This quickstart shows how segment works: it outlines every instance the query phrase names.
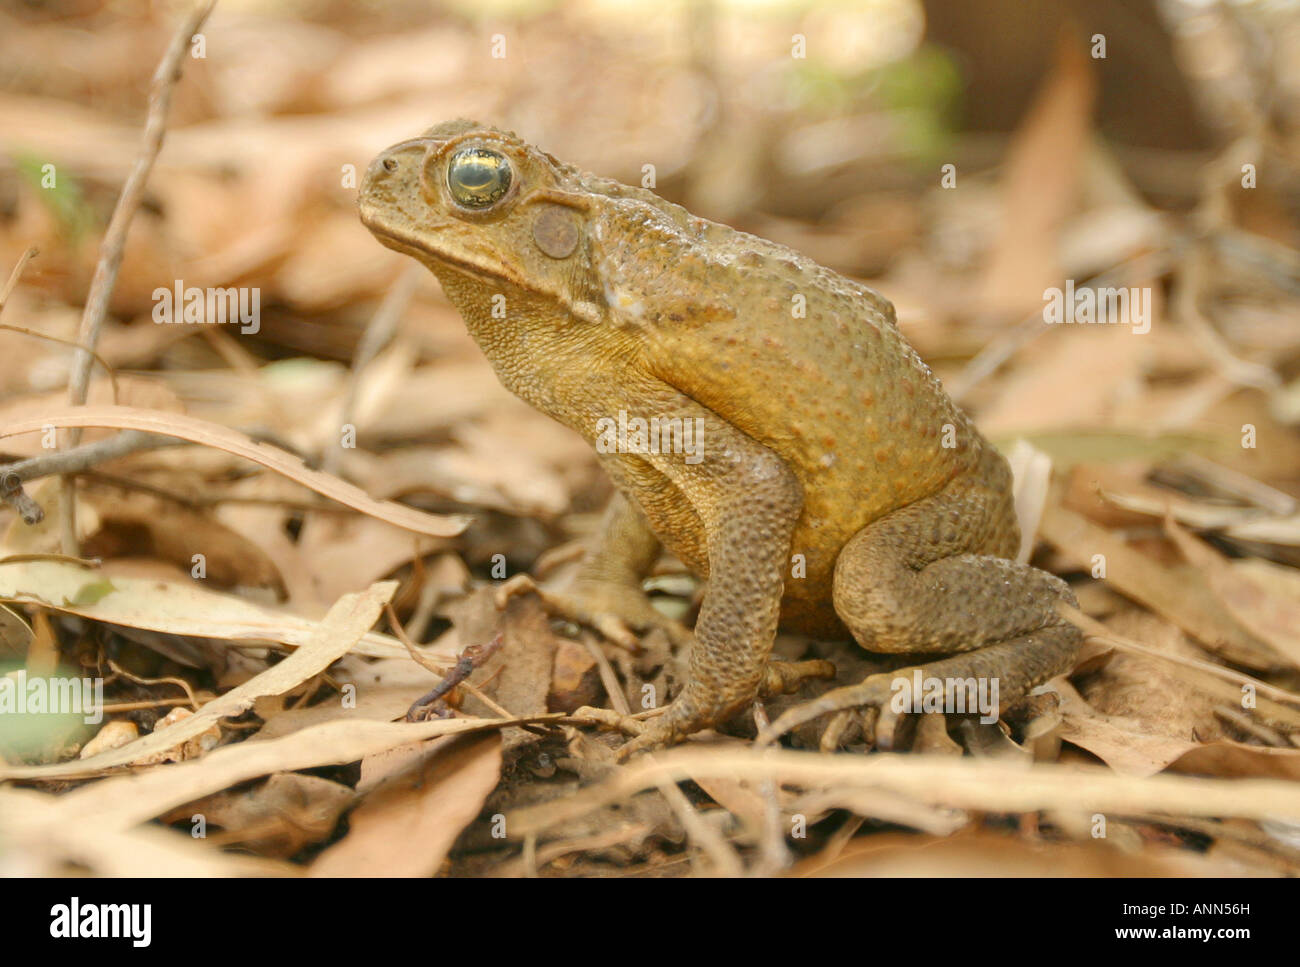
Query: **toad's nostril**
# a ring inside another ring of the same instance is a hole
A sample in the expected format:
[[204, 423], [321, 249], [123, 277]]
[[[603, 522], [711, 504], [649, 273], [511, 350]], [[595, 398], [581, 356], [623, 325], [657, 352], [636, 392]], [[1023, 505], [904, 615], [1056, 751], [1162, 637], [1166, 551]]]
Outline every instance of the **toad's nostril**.
[[391, 157], [385, 157], [382, 162], [382, 166], [386, 171], [391, 172], [395, 171], [397, 169], [398, 165], [395, 159]]

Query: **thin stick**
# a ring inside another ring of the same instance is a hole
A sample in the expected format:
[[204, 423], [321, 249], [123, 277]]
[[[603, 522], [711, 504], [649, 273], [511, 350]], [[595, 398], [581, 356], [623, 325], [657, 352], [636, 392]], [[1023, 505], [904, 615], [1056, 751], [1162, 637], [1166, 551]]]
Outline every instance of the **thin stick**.
[[39, 250], [34, 246], [29, 246], [20, 257], [14, 267], [8, 280], [0, 291], [0, 312], [2, 312], [8, 298], [16, 286], [28, 262], [38, 254]]
[[[108, 666], [115, 674], [141, 685], [151, 685], [170, 684], [182, 688], [186, 694], [188, 701], [196, 712], [201, 705], [191, 687], [184, 679], [177, 677], [147, 678], [137, 676], [123, 668], [111, 659], [107, 659]], [[173, 704], [181, 704], [176, 700], [165, 700]]]
[[[425, 272], [424, 267], [417, 262], [411, 262], [387, 291], [380, 305], [371, 318], [355, 350], [345, 398], [341, 410], [340, 426], [354, 423], [355, 410], [364, 369], [391, 340], [399, 322]], [[324, 470], [337, 475], [343, 449], [336, 443], [323, 452], [321, 463]]]
[[[791, 853], [786, 845], [782, 824], [783, 819], [776, 784], [771, 778], [765, 778], [758, 786], [764, 809], [759, 845], [760, 849], [760, 858], [754, 871], [756, 875], [774, 875], [792, 864]], [[771, 724], [765, 705], [762, 701], [755, 701], [753, 713], [756, 728], [760, 733]]]
[[655, 784], [683, 826], [690, 840], [705, 852], [714, 866], [709, 875], [735, 877], [743, 876], [744, 866], [738, 854], [721, 833], [700, 815], [677, 785], [665, 777], [660, 777]]
[[[207, 0], [192, 9], [174, 34], [153, 78], [141, 150], [119, 196], [100, 248], [100, 254], [88, 294], [78, 334], [79, 350], [75, 353], [68, 397], [74, 405], [83, 405], [87, 397], [90, 369], [102, 326], [122, 261], [128, 230], [142, 200], [146, 183], [162, 145], [173, 89], [180, 76], [183, 57], [192, 39], [212, 10], [216, 0]], [[75, 506], [75, 492], [70, 478], [64, 477], [60, 535], [64, 552], [75, 556], [77, 552]], [[80, 431], [74, 428], [69, 434], [70, 446], [80, 443]]]
[[1207, 778], [1166, 774], [1147, 777], [1124, 776], [1099, 768], [1039, 763], [1027, 769], [1017, 763], [916, 755], [878, 754], [870, 756], [832, 755], [784, 750], [712, 749], [691, 745], [634, 761], [597, 784], [557, 800], [507, 811], [507, 836], [516, 840], [586, 814], [609, 803], [624, 801], [664, 779], [674, 782], [715, 777], [758, 782], [768, 777], [781, 784], [843, 793], [864, 788], [890, 791], [922, 802], [988, 812], [1023, 812], [1044, 809], [1084, 810], [1125, 815], [1154, 813], [1198, 817], [1233, 817], [1293, 822], [1300, 820], [1300, 800], [1294, 782], [1277, 779]]
[[20, 479], [13, 473], [0, 473], [0, 499], [14, 507], [22, 520], [30, 526], [40, 522], [44, 517], [44, 512], [40, 505], [24, 491]]
[[172, 707], [184, 707], [187, 703], [187, 699], [180, 697], [175, 698], [113, 703], [108, 703], [103, 706], [101, 712], [106, 715], [124, 712], [171, 706]]
[[1123, 650], [1194, 669], [1235, 684], [1250, 684], [1260, 694], [1268, 696], [1281, 703], [1300, 704], [1300, 695], [1269, 684], [1253, 677], [1219, 665], [1151, 648], [1131, 639], [1116, 635], [1104, 625], [1077, 609], [1063, 602], [1057, 602], [1056, 611], [1090, 637]]
[[[19, 326], [4, 324], [0, 324], [0, 331], [10, 331], [36, 338], [66, 345], [75, 349], [80, 348], [78, 343], [71, 339], [67, 339], [47, 333], [43, 333]], [[92, 351], [93, 360], [103, 367], [111, 383], [112, 389], [112, 401], [115, 406], [118, 402], [119, 396], [117, 377], [116, 373], [103, 357]], [[4, 306], [0, 304], [0, 311]]]
[[27, 482], [51, 475], [83, 472], [97, 465], [132, 453], [180, 445], [189, 445], [189, 441], [173, 437], [136, 430], [125, 430], [115, 435], [70, 449], [51, 452], [5, 465], [0, 465], [0, 477], [14, 473], [20, 481]]
[[[385, 610], [394, 634], [404, 646], [414, 661], [422, 667], [440, 677], [447, 676], [453, 669], [440, 667], [421, 652], [406, 632], [389, 602], [385, 604]], [[463, 680], [458, 682], [458, 686], [483, 703], [492, 711], [504, 718], [512, 717], [510, 712], [501, 706], [468, 681]]]
[[110, 437], [64, 450], [53, 451], [31, 458], [0, 466], [0, 498], [14, 506], [28, 525], [40, 522], [44, 516], [43, 510], [23, 489], [23, 483], [55, 474], [65, 475], [83, 472], [96, 465], [131, 453], [188, 443], [180, 439], [132, 430], [127, 430]]
[[585, 632], [580, 640], [597, 665], [598, 673], [614, 711], [622, 715], [626, 716], [631, 714], [631, 710], [617, 677], [607, 657], [603, 652]]

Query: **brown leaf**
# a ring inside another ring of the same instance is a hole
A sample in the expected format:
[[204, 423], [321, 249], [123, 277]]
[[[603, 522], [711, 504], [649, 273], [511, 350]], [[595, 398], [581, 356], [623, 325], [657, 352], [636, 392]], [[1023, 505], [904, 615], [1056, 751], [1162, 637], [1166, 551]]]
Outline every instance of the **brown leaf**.
[[0, 438], [25, 433], [42, 431], [46, 427], [112, 427], [137, 430], [177, 437], [239, 455], [295, 480], [315, 491], [361, 511], [412, 531], [433, 536], [456, 536], [468, 525], [468, 518], [425, 514], [412, 508], [374, 499], [357, 488], [333, 476], [307, 468], [300, 459], [280, 449], [256, 442], [236, 430], [178, 414], [113, 406], [61, 407], [39, 418], [16, 421], [0, 427]]
[[262, 855], [286, 859], [308, 845], [325, 839], [331, 835], [343, 810], [353, 801], [353, 791], [347, 786], [323, 778], [295, 773], [277, 773], [250, 789], [223, 792], [182, 806], [163, 815], [161, 822], [192, 824], [194, 815], [201, 815], [208, 827], [207, 838], [222, 845], [237, 843]]
[[437, 739], [424, 743], [420, 760], [412, 767], [382, 782], [349, 816], [349, 834], [321, 854], [309, 869], [312, 876], [427, 877], [436, 873], [461, 830], [475, 818], [500, 777], [503, 747], [499, 733], [471, 737]]
[[93, 774], [99, 770], [142, 760], [180, 745], [208, 730], [225, 717], [237, 715], [250, 708], [257, 696], [283, 693], [321, 672], [355, 645], [358, 639], [373, 625], [396, 586], [395, 582], [384, 582], [358, 594], [348, 595], [339, 600], [306, 643], [285, 659], [244, 684], [216, 698], [179, 722], [121, 747], [94, 757], [70, 763], [43, 767], [0, 769], [0, 778], [51, 778]]
[[1004, 196], [1001, 231], [984, 278], [982, 302], [990, 307], [1020, 312], [1041, 304], [1044, 287], [1059, 284], [1062, 275], [1058, 253], [1062, 223], [1076, 204], [1091, 125], [1095, 81], [1091, 66], [1072, 33], [1063, 33], [1058, 44], [1055, 66], [1009, 147], [1002, 177]]
[[1213, 652], [1254, 669], [1270, 669], [1278, 666], [1281, 656], [1237, 621], [1210, 593], [1203, 576], [1196, 568], [1172, 568], [1132, 548], [1123, 539], [1058, 505], [1051, 505], [1045, 511], [1040, 530], [1041, 536], [1056, 547], [1069, 560], [1088, 570], [1092, 570], [1094, 557], [1100, 554], [1105, 562], [1107, 582], [1126, 596], [1147, 606], [1196, 638]]

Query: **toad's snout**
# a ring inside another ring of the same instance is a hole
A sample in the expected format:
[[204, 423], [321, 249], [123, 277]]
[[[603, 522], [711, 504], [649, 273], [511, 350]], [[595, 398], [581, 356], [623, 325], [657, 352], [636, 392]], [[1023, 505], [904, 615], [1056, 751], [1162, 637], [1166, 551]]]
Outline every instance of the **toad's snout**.
[[417, 139], [396, 144], [379, 153], [370, 163], [362, 179], [358, 195], [358, 202], [361, 219], [368, 227], [376, 227], [384, 213], [395, 207], [410, 211], [410, 205], [421, 193], [422, 171], [432, 143], [426, 139]]

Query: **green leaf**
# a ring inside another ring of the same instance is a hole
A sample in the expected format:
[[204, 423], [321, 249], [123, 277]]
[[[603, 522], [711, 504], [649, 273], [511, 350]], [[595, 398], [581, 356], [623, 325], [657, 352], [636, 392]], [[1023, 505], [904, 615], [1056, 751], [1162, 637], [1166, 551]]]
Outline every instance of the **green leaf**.
[[109, 580], [105, 579], [87, 583], [80, 588], [75, 596], [70, 600], [64, 599], [64, 606], [74, 607], [94, 605], [110, 593], [117, 590]]

